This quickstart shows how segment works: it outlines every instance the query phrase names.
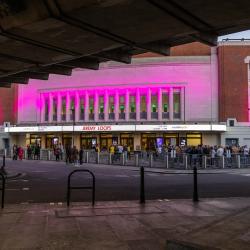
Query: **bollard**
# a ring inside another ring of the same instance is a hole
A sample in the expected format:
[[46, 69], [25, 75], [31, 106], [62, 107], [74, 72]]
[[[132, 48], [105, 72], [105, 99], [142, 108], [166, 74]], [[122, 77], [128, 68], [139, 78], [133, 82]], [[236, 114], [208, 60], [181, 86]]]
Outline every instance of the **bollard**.
[[3, 209], [4, 208], [5, 194], [5, 185], [6, 181], [5, 176], [1, 173], [0, 172], [0, 176], [2, 179], [2, 188], [1, 186], [0, 191], [2, 191], [1, 202], [1, 208]]
[[112, 162], [112, 155], [113, 154], [109, 153], [109, 163], [111, 166]]
[[166, 167], [168, 170], [169, 166], [169, 162], [168, 155], [167, 153], [165, 158], [166, 162]]
[[222, 167], [224, 170], [225, 166], [225, 159], [223, 155], [222, 157]]
[[185, 169], [188, 169], [188, 155], [185, 155]]
[[197, 175], [197, 168], [198, 167], [194, 166], [193, 171], [193, 202], [197, 202], [199, 201], [198, 194], [198, 190]]
[[125, 155], [126, 154], [122, 153], [122, 164], [124, 167], [125, 163]]
[[237, 159], [236, 157], [237, 161], [237, 167], [240, 168], [241, 167], [240, 160], [240, 155], [236, 155]]
[[97, 152], [96, 159], [96, 163], [99, 164], [100, 162], [100, 154], [101, 153]]
[[139, 166], [139, 155], [137, 154], [135, 154], [135, 165], [136, 167]]
[[27, 150], [24, 150], [24, 159], [27, 159]]
[[89, 163], [89, 152], [87, 150], [86, 155], [86, 163]]
[[50, 162], [51, 158], [51, 152], [52, 151], [48, 150], [48, 159]]
[[7, 149], [4, 149], [4, 156], [7, 157]]
[[149, 165], [151, 167], [153, 167], [153, 154], [151, 153], [149, 157], [149, 162], [150, 160]]
[[145, 195], [144, 180], [144, 168], [145, 167], [141, 166], [140, 171], [140, 202], [141, 204], [145, 204]]
[[204, 155], [204, 167], [206, 170], [207, 166], [207, 157], [208, 156]]

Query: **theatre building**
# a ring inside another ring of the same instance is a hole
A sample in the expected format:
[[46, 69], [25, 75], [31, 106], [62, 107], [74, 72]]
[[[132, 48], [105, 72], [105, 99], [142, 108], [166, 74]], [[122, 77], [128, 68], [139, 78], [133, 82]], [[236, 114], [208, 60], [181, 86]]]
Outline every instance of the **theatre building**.
[[49, 81], [35, 80], [31, 79], [27, 85], [18, 85], [18, 92], [17, 105], [18, 111], [16, 124], [6, 127], [4, 131], [9, 132], [12, 144], [24, 146], [31, 144], [40, 144], [42, 148], [50, 148], [59, 143], [65, 144], [71, 144], [74, 137], [74, 145], [88, 149], [98, 144], [102, 150], [108, 149], [111, 144], [129, 145], [133, 151], [147, 149], [155, 145], [169, 144], [176, 145], [194, 145], [203, 144], [214, 145], [220, 143], [221, 133], [227, 129], [224, 125], [219, 124], [218, 109], [218, 63], [216, 49], [212, 48], [208, 55], [194, 56], [140, 57], [132, 59], [132, 63], [128, 65], [111, 62], [101, 64], [99, 70], [75, 69], [72, 76], [50, 75]]

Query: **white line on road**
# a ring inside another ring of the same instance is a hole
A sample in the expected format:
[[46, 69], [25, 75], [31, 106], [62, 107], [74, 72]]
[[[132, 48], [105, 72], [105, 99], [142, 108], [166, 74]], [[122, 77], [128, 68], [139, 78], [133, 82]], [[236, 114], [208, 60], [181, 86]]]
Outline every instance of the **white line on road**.
[[27, 187], [26, 187], [21, 189], [24, 191], [27, 191], [31, 189]]

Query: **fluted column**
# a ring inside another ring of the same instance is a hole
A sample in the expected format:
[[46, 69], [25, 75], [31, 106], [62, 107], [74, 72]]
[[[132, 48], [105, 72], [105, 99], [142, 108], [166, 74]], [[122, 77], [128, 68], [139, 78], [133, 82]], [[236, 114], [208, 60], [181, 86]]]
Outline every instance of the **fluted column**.
[[185, 91], [184, 87], [181, 87], [180, 94], [180, 104], [181, 120], [184, 121], [185, 121]]
[[114, 105], [115, 105], [114, 109], [115, 113], [114, 111], [115, 115], [115, 121], [118, 121], [119, 119], [119, 95], [118, 90], [115, 91], [115, 95], [114, 102], [115, 102]]
[[148, 88], [147, 93], [147, 104], [146, 102], [147, 108], [147, 120], [151, 120], [151, 111], [152, 113], [151, 106], [151, 90], [152, 89]]
[[41, 99], [40, 114], [40, 122], [43, 123], [45, 122], [45, 98], [43, 94], [42, 93], [40, 97]]
[[49, 94], [49, 117], [48, 115], [49, 120], [48, 118], [49, 123], [52, 123], [53, 121], [53, 96], [50, 92]]
[[70, 122], [70, 111], [71, 113], [70, 108], [70, 95], [68, 91], [66, 94], [66, 122]]
[[84, 112], [85, 122], [88, 122], [89, 120], [89, 95], [87, 91], [85, 93], [85, 97], [84, 100], [85, 98], [84, 106], [85, 104]]
[[62, 111], [61, 113], [62, 109], [62, 102], [61, 93], [57, 93], [57, 122], [61, 122], [61, 116], [62, 114], [61, 115]]
[[128, 121], [129, 121], [129, 111], [130, 113], [129, 106], [129, 92], [130, 91], [126, 90], [125, 97], [125, 120]]
[[173, 90], [172, 86], [169, 90], [169, 120], [172, 121], [173, 119]]
[[140, 121], [140, 91], [138, 88], [136, 91], [136, 121]]
[[108, 104], [109, 99], [108, 101], [109, 98], [107, 90], [105, 90], [104, 99], [104, 120], [107, 121], [108, 121], [109, 114], [108, 113], [108, 106], [109, 102]]
[[160, 88], [158, 88], [158, 120], [161, 121], [162, 121], [162, 89]]
[[75, 96], [75, 122], [79, 122], [80, 118], [80, 98], [79, 93], [80, 92], [76, 91]]
[[99, 118], [99, 96], [97, 91], [95, 91], [94, 96], [94, 118], [95, 122], [98, 122]]

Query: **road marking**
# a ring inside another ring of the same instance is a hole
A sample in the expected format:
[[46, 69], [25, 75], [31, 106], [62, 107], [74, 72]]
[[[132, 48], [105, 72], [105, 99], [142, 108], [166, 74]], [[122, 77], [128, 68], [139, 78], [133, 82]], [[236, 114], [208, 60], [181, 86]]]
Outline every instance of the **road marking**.
[[52, 206], [56, 204], [53, 202], [48, 203]]
[[21, 189], [24, 191], [27, 191], [31, 189], [27, 187], [26, 187]]
[[58, 205], [62, 206], [64, 204], [62, 202], [58, 202]]
[[7, 188], [6, 191], [19, 191], [20, 189], [11, 188]]

